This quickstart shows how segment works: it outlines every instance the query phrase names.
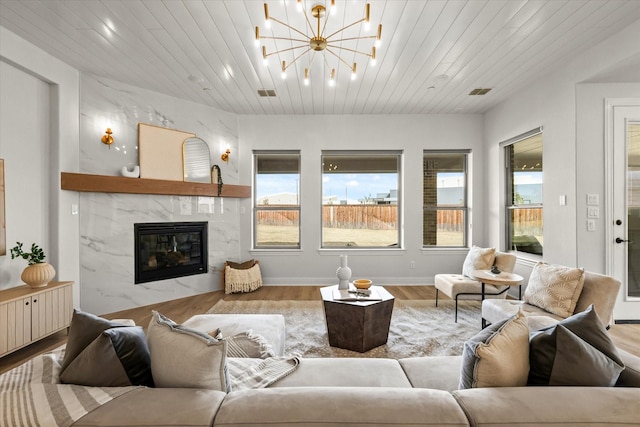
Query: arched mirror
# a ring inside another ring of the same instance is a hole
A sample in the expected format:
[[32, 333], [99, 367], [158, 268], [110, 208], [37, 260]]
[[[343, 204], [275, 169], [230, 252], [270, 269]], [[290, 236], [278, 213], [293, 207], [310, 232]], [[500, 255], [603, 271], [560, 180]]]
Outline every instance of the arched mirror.
[[208, 145], [204, 140], [196, 137], [192, 137], [184, 140], [183, 145], [183, 180], [186, 182], [192, 182], [211, 183], [211, 176], [210, 153]]

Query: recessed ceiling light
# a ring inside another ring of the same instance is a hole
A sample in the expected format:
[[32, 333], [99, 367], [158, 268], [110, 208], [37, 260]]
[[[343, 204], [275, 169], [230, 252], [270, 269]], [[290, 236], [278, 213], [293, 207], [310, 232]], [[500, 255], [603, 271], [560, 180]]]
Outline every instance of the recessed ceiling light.
[[205, 80], [201, 77], [195, 76], [193, 75], [189, 75], [188, 78], [189, 81], [196, 83], [203, 83], [204, 81]]

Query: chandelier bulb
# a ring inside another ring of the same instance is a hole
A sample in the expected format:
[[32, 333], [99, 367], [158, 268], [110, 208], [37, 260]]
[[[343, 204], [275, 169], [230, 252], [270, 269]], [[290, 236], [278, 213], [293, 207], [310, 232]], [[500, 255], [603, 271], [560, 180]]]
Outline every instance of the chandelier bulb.
[[372, 47], [371, 60], [370, 64], [372, 65], [370, 66], [375, 66], [376, 64], [376, 46]]
[[337, 14], [336, 13], [336, 7], [335, 0], [331, 0], [330, 13], [333, 15]]
[[282, 75], [281, 73], [282, 79], [286, 79], [286, 61], [283, 60], [282, 63]]
[[268, 62], [266, 50], [266, 46], [262, 46], [263, 60], [263, 62], [265, 66], [268, 66]]
[[298, 12], [302, 12], [303, 9], [302, 4], [302, 0], [297, 0], [297, 3], [296, 8]]
[[332, 69], [330, 78], [329, 83], [330, 86], [333, 87], [335, 86], [335, 69]]
[[376, 39], [375, 44], [376, 47], [380, 47], [381, 41], [382, 24], [379, 24], [378, 26], [378, 30]]
[[305, 68], [305, 72], [304, 83], [305, 86], [308, 86], [310, 82], [309, 77], [309, 69], [307, 68]]
[[353, 65], [351, 77], [351, 80], [355, 80], [357, 76], [356, 71], [356, 63], [353, 64]]
[[255, 28], [255, 44], [258, 48], [260, 45], [260, 39], [259, 28], [257, 25]]

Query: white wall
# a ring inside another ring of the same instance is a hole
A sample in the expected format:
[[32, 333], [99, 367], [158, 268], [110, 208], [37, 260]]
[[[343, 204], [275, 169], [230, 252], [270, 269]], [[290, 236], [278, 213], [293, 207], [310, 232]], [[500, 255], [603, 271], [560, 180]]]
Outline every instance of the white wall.
[[[1, 73], [3, 95], [6, 86], [25, 83], [28, 78], [19, 74], [23, 72], [48, 85], [48, 135], [39, 137], [37, 152], [29, 152], [27, 158], [41, 166], [43, 186], [34, 197], [44, 202], [43, 194], [47, 194], [48, 209], [38, 212], [29, 212], [33, 217], [26, 219], [23, 204], [7, 201], [7, 246], [12, 248], [11, 243], [18, 239], [30, 245], [30, 240], [42, 239], [47, 245], [47, 259], [57, 270], [56, 279], [75, 281], [74, 292], [74, 305], [79, 306], [79, 278], [78, 217], [71, 215], [71, 205], [77, 202], [77, 193], [60, 191], [60, 171], [77, 171], [78, 163], [79, 75], [77, 71], [27, 42], [0, 26], [0, 61], [22, 71], [17, 74], [12, 72]], [[33, 91], [31, 100], [17, 101], [17, 108], [23, 108], [33, 103], [45, 102], [43, 85], [32, 81], [26, 85]], [[2, 271], [7, 266], [10, 274], [0, 276], [0, 287], [11, 287], [17, 285], [15, 266], [8, 267], [5, 263], [11, 261], [9, 255], [2, 259]], [[22, 148], [30, 143], [19, 139], [14, 130], [6, 137], [2, 135], [2, 147], [10, 143]], [[22, 234], [27, 222], [39, 224], [42, 236]], [[6, 183], [11, 186], [10, 192], [15, 191], [15, 174], [10, 171], [11, 182]], [[29, 188], [20, 186], [21, 200], [28, 197]], [[29, 163], [21, 165], [20, 177], [28, 172]], [[4, 113], [0, 117], [4, 130], [6, 120], [13, 120]], [[43, 115], [46, 108], [36, 110]], [[23, 118], [28, 125], [29, 116]]]
[[[581, 89], [580, 83], [604, 72], [610, 78], [609, 70], [615, 69], [615, 64], [624, 64], [640, 55], [640, 20], [610, 38], [586, 51], [570, 63], [558, 64], [558, 69], [543, 77], [521, 93], [496, 107], [485, 115], [485, 163], [487, 186], [501, 190], [487, 195], [486, 224], [488, 243], [500, 247], [504, 246], [504, 191], [504, 178], [502, 153], [497, 146], [500, 142], [538, 126], [544, 126], [543, 138], [544, 188], [544, 260], [548, 262], [581, 267], [604, 274], [605, 247], [604, 242], [604, 230], [600, 221], [597, 232], [586, 232], [586, 193], [600, 193], [601, 209], [605, 210], [603, 140], [602, 125], [604, 114], [602, 98], [618, 95], [628, 88], [637, 93], [638, 84], [629, 86], [601, 85], [597, 90], [597, 97], [590, 94], [591, 89]], [[567, 195], [567, 206], [559, 205], [559, 195]], [[519, 264], [530, 266], [521, 259]]]
[[[330, 284], [336, 281], [335, 272], [339, 264], [339, 254], [349, 254], [349, 264], [354, 276], [366, 276], [381, 284], [432, 284], [434, 274], [460, 271], [467, 250], [422, 250], [422, 169], [423, 149], [471, 149], [470, 179], [475, 192], [472, 197], [472, 225], [483, 224], [482, 115], [461, 115], [335, 116], [324, 115], [320, 116], [239, 116], [239, 125], [241, 154], [240, 183], [252, 183], [252, 150], [292, 149], [301, 151], [301, 251], [251, 251], [251, 200], [243, 200], [241, 205], [246, 213], [241, 215], [242, 251], [243, 259], [256, 258], [260, 260], [264, 279], [267, 284]], [[403, 151], [404, 200], [404, 246], [402, 250], [360, 250], [320, 249], [321, 209], [321, 154], [322, 150], [390, 149]], [[480, 245], [484, 243], [483, 227], [475, 226], [472, 243]], [[410, 269], [410, 261], [415, 261], [416, 269]]]
[[[47, 190], [50, 122], [49, 85], [43, 81], [22, 70], [4, 62], [0, 62], [0, 116], [2, 124], [0, 128], [0, 158], [5, 159], [5, 181], [6, 185], [5, 198], [6, 205], [7, 255], [0, 258], [0, 288], [7, 288], [21, 284], [20, 275], [28, 263], [23, 259], [11, 260], [10, 249], [19, 241], [24, 244], [25, 251], [29, 252], [31, 244], [35, 243], [42, 247], [46, 254], [50, 254], [49, 231], [49, 194]], [[28, 197], [24, 196], [28, 188]]]

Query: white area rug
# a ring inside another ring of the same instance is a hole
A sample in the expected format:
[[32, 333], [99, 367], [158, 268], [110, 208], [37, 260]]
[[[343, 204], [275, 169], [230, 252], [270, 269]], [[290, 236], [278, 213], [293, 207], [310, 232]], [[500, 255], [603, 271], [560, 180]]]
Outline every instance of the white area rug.
[[449, 300], [439, 301], [439, 306], [435, 308], [435, 300], [399, 300], [395, 299], [388, 341], [385, 345], [376, 348], [364, 353], [360, 353], [329, 346], [322, 301], [219, 301], [207, 313], [280, 314], [285, 316], [286, 334], [286, 354], [299, 354], [303, 357], [371, 357], [400, 358], [431, 355], [461, 355], [464, 341], [470, 338], [480, 331], [481, 319], [479, 301], [464, 301], [459, 304], [458, 323], [454, 323], [454, 302]]

